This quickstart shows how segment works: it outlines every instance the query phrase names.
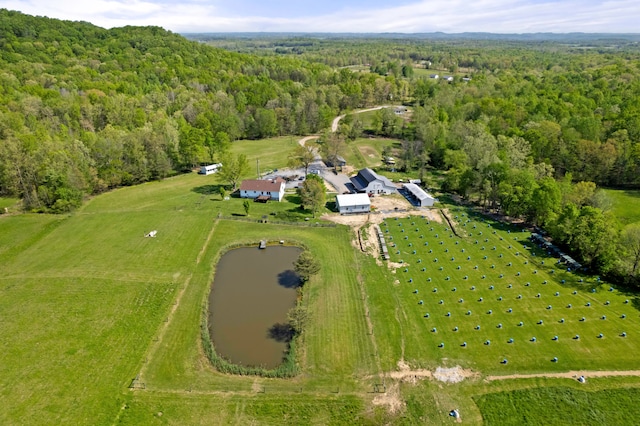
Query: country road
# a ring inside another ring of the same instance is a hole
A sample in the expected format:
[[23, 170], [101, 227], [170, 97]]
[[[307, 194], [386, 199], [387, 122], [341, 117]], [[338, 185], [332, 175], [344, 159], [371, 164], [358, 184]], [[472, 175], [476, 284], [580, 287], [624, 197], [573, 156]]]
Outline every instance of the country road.
[[[353, 111], [352, 114], [357, 114], [372, 111], [379, 110], [385, 108], [392, 107], [388, 105], [382, 105], [384, 106], [380, 106], [359, 110]], [[336, 132], [338, 129], [339, 124], [340, 120], [344, 118], [346, 114], [344, 114], [335, 118], [332, 123], [331, 130], [332, 132]]]
[[[327, 182], [339, 193], [349, 192], [347, 185], [349, 182], [348, 176], [341, 173], [337, 174], [329, 173], [324, 167], [321, 155], [315, 147], [313, 149], [314, 156], [313, 169], [318, 171], [323, 178]], [[356, 114], [383, 109], [384, 108], [393, 107], [388, 105], [379, 106], [353, 111], [352, 114]], [[298, 140], [298, 144], [305, 148], [307, 142], [311, 140], [318, 139], [320, 135], [309, 135]], [[344, 118], [345, 114], [333, 118], [331, 132], [337, 132], [340, 120]]]
[[[382, 109], [391, 107], [393, 106], [388, 105], [379, 106], [358, 110], [351, 112], [351, 114], [358, 114]], [[332, 132], [336, 132], [338, 129], [339, 123], [347, 114], [343, 114], [334, 118], [332, 122], [331, 129]], [[319, 138], [319, 135], [309, 135], [311, 136], [306, 136], [298, 140], [298, 142], [301, 146], [305, 146], [305, 143], [310, 140]]]

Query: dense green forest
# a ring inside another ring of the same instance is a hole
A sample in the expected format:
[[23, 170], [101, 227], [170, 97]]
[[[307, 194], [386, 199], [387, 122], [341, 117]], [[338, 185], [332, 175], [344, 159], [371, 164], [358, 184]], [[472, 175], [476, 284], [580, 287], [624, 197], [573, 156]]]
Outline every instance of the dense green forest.
[[190, 41], [162, 29], [125, 27], [107, 30], [82, 22], [66, 22], [2, 10], [0, 16], [0, 135], [3, 142], [0, 151], [0, 193], [22, 197], [26, 210], [62, 212], [79, 205], [84, 195], [97, 193], [115, 187], [161, 178], [191, 167], [201, 161], [217, 160], [231, 141], [241, 138], [262, 138], [276, 135], [313, 133], [327, 126], [338, 111], [362, 106], [361, 92], [368, 93], [370, 103], [384, 102], [394, 83], [374, 75], [355, 74], [348, 71], [336, 72], [327, 66], [305, 62], [295, 58], [270, 58], [232, 53]]
[[[80, 205], [84, 196], [172, 175], [205, 161], [223, 161], [233, 140], [319, 132], [327, 128], [334, 116], [353, 109], [386, 104], [412, 106], [412, 113], [401, 117], [389, 109], [380, 110], [369, 130], [355, 117], [344, 121], [338, 134], [347, 141], [366, 132], [403, 140], [399, 156], [401, 170], [427, 176], [431, 170], [445, 171], [442, 189], [545, 228], [559, 244], [572, 248], [582, 262], [600, 271], [635, 277], [640, 253], [629, 249], [630, 230], [623, 231], [608, 212], [608, 200], [597, 187], [640, 187], [640, 47], [629, 40], [572, 41], [454, 40], [277, 37], [252, 40], [223, 38], [192, 41], [157, 27], [129, 27], [106, 30], [84, 22], [64, 22], [0, 9], [0, 194], [20, 197], [27, 211], [64, 212]], [[451, 75], [452, 81], [430, 78], [430, 74]]]

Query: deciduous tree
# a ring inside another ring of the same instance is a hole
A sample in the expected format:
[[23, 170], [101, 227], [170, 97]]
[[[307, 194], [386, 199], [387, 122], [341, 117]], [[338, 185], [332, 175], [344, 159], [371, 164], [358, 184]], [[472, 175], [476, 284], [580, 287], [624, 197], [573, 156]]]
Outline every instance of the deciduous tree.
[[325, 158], [333, 165], [334, 171], [337, 171], [338, 158], [343, 152], [346, 146], [345, 141], [343, 136], [335, 132], [328, 132], [323, 138], [322, 152]]
[[308, 174], [308, 169], [310, 165], [315, 159], [316, 156], [314, 148], [308, 143], [304, 146], [297, 144], [290, 156], [288, 162], [289, 166], [294, 168], [303, 167], [305, 176]]
[[316, 175], [308, 175], [302, 186], [298, 191], [301, 198], [301, 203], [304, 208], [312, 211], [313, 217], [323, 208], [326, 202], [326, 188], [323, 179]]
[[217, 174], [218, 178], [232, 187], [232, 191], [235, 191], [241, 178], [246, 174], [249, 169], [248, 161], [245, 154], [241, 154], [235, 155], [229, 154], [223, 157], [222, 166]]
[[307, 249], [301, 253], [297, 259], [294, 264], [294, 270], [298, 275], [303, 283], [307, 282], [311, 277], [319, 272], [321, 267], [319, 262], [315, 258]]
[[638, 272], [638, 267], [640, 264], [640, 225], [634, 224], [626, 227], [622, 233], [621, 242], [621, 246], [625, 254], [625, 261], [630, 265], [631, 275], [636, 276]]

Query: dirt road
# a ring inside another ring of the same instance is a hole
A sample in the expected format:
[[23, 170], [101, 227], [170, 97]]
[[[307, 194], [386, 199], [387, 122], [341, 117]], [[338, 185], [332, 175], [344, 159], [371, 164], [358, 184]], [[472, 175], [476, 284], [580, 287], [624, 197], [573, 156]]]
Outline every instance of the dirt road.
[[493, 376], [487, 376], [486, 379], [491, 381], [498, 380], [524, 379], [529, 378], [565, 378], [574, 379], [583, 376], [586, 378], [624, 376], [640, 376], [640, 370], [628, 370], [624, 371], [572, 371], [560, 373], [550, 373], [528, 374], [520, 374]]
[[[381, 109], [391, 107], [388, 105], [383, 105], [385, 106], [380, 106], [359, 110], [353, 111], [352, 114], [357, 114], [372, 111], [379, 110]], [[332, 132], [336, 132], [338, 130], [339, 122], [346, 116], [344, 115], [340, 115], [334, 119], [332, 123], [331, 130]]]

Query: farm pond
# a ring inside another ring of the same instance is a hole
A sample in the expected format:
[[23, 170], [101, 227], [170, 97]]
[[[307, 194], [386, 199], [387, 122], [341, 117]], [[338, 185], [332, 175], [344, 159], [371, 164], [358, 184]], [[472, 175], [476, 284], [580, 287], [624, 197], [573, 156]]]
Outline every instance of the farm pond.
[[247, 247], [230, 250], [222, 256], [217, 266], [209, 297], [208, 323], [211, 340], [217, 353], [231, 363], [247, 366], [259, 366], [270, 369], [281, 364], [287, 351], [290, 334], [287, 318], [288, 311], [295, 306], [299, 279], [293, 268], [294, 262], [302, 251], [301, 247], [267, 246], [267, 248]]

